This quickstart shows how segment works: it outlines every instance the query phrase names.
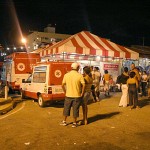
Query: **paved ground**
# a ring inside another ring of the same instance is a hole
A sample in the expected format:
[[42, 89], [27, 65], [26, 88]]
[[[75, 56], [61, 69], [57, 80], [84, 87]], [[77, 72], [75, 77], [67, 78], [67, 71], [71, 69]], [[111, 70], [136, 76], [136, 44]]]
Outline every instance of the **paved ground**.
[[[149, 150], [150, 148], [150, 101], [146, 97], [140, 98], [140, 106], [143, 107], [139, 110], [129, 110], [129, 108], [122, 108], [118, 107], [119, 99], [121, 93], [115, 93], [109, 98], [102, 99], [102, 101], [96, 103], [92, 103], [88, 105], [89, 111], [89, 124], [80, 126], [76, 128], [72, 128], [70, 123], [67, 127], [59, 126], [59, 122], [62, 120], [62, 116], [63, 104], [55, 104], [51, 106], [44, 108], [40, 108], [36, 103], [31, 100], [20, 102], [16, 105], [15, 109], [4, 115], [0, 115], [0, 149], [3, 150], [58, 150], [91, 150], [89, 149], [96, 150]], [[72, 123], [72, 117], [68, 118], [68, 122]], [[80, 111], [80, 116], [79, 120], [82, 119], [82, 111]]]

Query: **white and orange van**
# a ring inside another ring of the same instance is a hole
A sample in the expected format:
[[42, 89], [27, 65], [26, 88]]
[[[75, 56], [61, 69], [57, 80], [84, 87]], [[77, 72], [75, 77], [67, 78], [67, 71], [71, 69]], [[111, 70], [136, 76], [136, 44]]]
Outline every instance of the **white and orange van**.
[[38, 102], [39, 106], [41, 107], [45, 106], [46, 102], [51, 101], [55, 101], [64, 100], [65, 96], [61, 85], [65, 73], [69, 72], [71, 69], [71, 62], [41, 62], [34, 66], [33, 67], [33, 72], [31, 76], [25, 81], [23, 79], [23, 83], [21, 85], [21, 97], [23, 98], [27, 97], [32, 98], [39, 101]]
[[10, 91], [19, 91], [20, 89], [20, 84], [22, 83], [22, 79], [27, 79], [32, 72], [33, 66], [34, 65], [38, 62], [40, 62], [40, 55], [35, 53], [19, 52], [15, 52], [17, 53], [13, 53], [5, 57], [5, 59], [3, 63], [1, 74], [1, 80], [9, 86]]

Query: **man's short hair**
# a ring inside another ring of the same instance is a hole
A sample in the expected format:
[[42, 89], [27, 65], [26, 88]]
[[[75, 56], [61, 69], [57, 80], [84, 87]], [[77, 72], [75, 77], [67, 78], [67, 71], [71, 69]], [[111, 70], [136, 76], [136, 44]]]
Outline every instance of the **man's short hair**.
[[136, 72], [131, 71], [133, 72], [130, 72], [129, 76], [132, 78], [134, 78], [136, 74], [134, 73]]

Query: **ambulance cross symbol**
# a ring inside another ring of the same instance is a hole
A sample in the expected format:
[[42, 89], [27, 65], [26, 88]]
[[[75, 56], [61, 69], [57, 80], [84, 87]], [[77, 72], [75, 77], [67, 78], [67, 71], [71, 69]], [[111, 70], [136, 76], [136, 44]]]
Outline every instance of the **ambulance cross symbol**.
[[20, 63], [17, 65], [17, 69], [20, 71], [23, 71], [25, 68], [25, 64], [24, 63]]
[[55, 77], [60, 78], [62, 74], [60, 70], [55, 70]]
[[23, 65], [21, 65], [18, 67], [22, 70], [23, 69]]

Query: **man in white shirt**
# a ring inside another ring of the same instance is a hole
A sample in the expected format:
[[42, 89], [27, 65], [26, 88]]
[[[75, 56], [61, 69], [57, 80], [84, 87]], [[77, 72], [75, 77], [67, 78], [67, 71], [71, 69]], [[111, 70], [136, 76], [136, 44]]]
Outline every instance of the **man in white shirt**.
[[98, 67], [94, 67], [92, 73], [91, 71], [93, 79], [93, 84], [95, 87], [96, 101], [99, 101], [99, 93], [100, 95], [99, 90], [100, 82], [101, 78], [101, 74]]

